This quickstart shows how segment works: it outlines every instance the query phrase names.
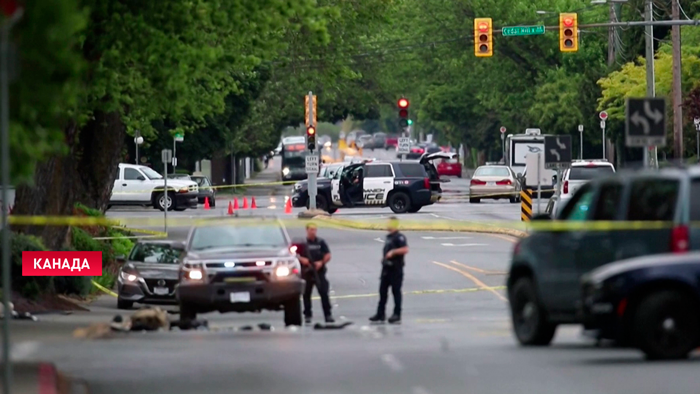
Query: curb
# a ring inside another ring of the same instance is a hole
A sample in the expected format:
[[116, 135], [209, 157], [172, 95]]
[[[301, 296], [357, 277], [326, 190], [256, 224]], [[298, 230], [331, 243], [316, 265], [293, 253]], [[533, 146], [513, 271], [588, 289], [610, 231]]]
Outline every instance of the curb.
[[[483, 225], [473, 224], [474, 223], [456, 224], [453, 226], [435, 225], [416, 223], [403, 223], [399, 220], [399, 229], [405, 231], [434, 231], [457, 232], [464, 232], [481, 233], [506, 235], [518, 238], [528, 237], [529, 233], [520, 230]], [[317, 220], [321, 222], [342, 228], [351, 228], [361, 230], [386, 230], [386, 225], [383, 223], [363, 223], [347, 220], [334, 218], [327, 216], [317, 216], [312, 219]]]

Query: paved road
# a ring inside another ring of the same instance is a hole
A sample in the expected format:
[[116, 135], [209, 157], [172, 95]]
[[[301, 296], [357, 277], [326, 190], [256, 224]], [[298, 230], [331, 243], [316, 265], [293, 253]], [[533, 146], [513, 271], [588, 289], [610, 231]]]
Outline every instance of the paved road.
[[[16, 359], [54, 361], [64, 371], [87, 380], [93, 394], [216, 393], [422, 393], [575, 393], [696, 393], [700, 379], [695, 362], [673, 363], [645, 363], [637, 351], [596, 348], [580, 337], [577, 329], [561, 328], [553, 346], [546, 349], [519, 349], [512, 338], [503, 291], [489, 288], [502, 285], [513, 241], [507, 237], [474, 234], [449, 236], [442, 233], [408, 233], [411, 250], [406, 270], [404, 322], [399, 326], [369, 326], [364, 323], [375, 307], [382, 233], [351, 230], [323, 230], [323, 235], [331, 246], [333, 254], [330, 270], [336, 317], [356, 322], [347, 329], [335, 331], [315, 331], [307, 327], [296, 330], [284, 330], [280, 313], [204, 315], [218, 331], [192, 331], [133, 334], [113, 340], [78, 341], [67, 337], [71, 327], [97, 319], [107, 319], [116, 312], [113, 299], [100, 299], [91, 313], [46, 317], [43, 322], [15, 324]], [[230, 331], [237, 326], [261, 323], [273, 323], [275, 331]], [[175, 229], [172, 237], [184, 237], [184, 229]], [[302, 230], [292, 229], [292, 235], [301, 235]], [[321, 310], [317, 300], [314, 309]]]

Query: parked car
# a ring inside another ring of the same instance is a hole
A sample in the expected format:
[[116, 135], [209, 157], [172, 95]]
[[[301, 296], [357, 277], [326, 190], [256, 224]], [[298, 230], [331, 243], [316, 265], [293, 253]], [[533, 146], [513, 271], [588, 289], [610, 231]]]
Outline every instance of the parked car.
[[406, 156], [407, 159], [412, 160], [420, 159], [424, 154], [430, 154], [434, 153], [441, 152], [441, 148], [437, 145], [433, 143], [422, 143], [411, 146], [410, 151]]
[[373, 143], [372, 136], [367, 134], [364, 134], [359, 137], [356, 141], [356, 145], [358, 148], [365, 149], [369, 149], [373, 150], [374, 148]]
[[512, 203], [517, 203], [520, 199], [520, 186], [518, 181], [516, 175], [510, 167], [505, 165], [490, 165], [478, 167], [474, 173], [470, 181], [469, 198], [470, 203], [478, 203], [483, 199], [508, 199]]
[[182, 211], [188, 208], [197, 208], [197, 196], [199, 192], [197, 183], [189, 179], [168, 179], [167, 192], [164, 188], [165, 180], [161, 174], [146, 166], [120, 163], [117, 172], [108, 206], [132, 205], [151, 206], [162, 211], [166, 209], [171, 210]]
[[198, 184], [199, 188], [198, 198], [198, 202], [202, 204], [204, 203], [206, 198], [208, 198], [211, 207], [216, 207], [216, 191], [208, 177], [201, 175], [191, 175], [190, 178]]
[[117, 277], [117, 308], [122, 309], [131, 309], [134, 303], [151, 304], [176, 304], [175, 287], [178, 282], [178, 260], [182, 251], [181, 242], [164, 240], [142, 240], [135, 244], [128, 256], [118, 256], [116, 260], [122, 264]]
[[386, 141], [386, 148], [387, 150], [391, 148], [392, 148], [396, 149], [398, 145], [398, 140], [399, 136], [397, 135], [392, 135], [394, 134], [387, 136]]
[[651, 359], [675, 359], [686, 358], [692, 351], [700, 346], [700, 252], [679, 254], [664, 254], [640, 257], [607, 264], [585, 275], [582, 280], [582, 319], [586, 329], [597, 330], [599, 338], [616, 340], [621, 345], [639, 348]]
[[440, 176], [455, 176], [462, 179], [462, 166], [460, 162], [458, 157], [450, 159], [446, 159], [440, 160], [437, 164], [436, 168]]
[[[580, 187], [555, 218], [557, 222], [590, 224], [590, 228], [583, 227], [566, 231], [562, 229], [538, 230], [518, 242], [514, 248], [507, 286], [514, 331], [519, 342], [524, 345], [549, 345], [559, 324], [582, 324], [578, 311], [581, 300], [580, 280], [582, 275], [606, 264], [625, 259], [673, 252], [680, 253], [700, 250], [700, 228], [689, 227], [691, 222], [700, 221], [700, 166], [684, 169], [666, 169], [656, 172], [639, 172], [594, 179]], [[637, 222], [636, 227], [613, 228], [612, 224], [599, 223], [616, 221]], [[593, 228], [597, 224], [606, 224], [605, 228]]]
[[571, 167], [567, 169], [563, 172], [562, 179], [561, 193], [556, 200], [552, 209], [553, 212], [556, 212], [571, 199], [571, 197], [582, 185], [591, 180], [596, 178], [608, 176], [614, 174], [615, 170], [614, 165], [606, 160], [576, 160], [571, 163]]
[[380, 132], [378, 132], [372, 135], [372, 149], [387, 149], [387, 137], [386, 133]]
[[179, 265], [179, 282], [176, 293], [180, 308], [180, 319], [186, 322], [195, 320], [198, 314], [216, 311], [221, 312], [258, 312], [264, 310], [283, 310], [285, 325], [302, 325], [301, 296], [306, 282], [300, 276], [300, 264], [296, 255], [296, 250], [282, 222], [278, 218], [258, 216], [251, 218], [238, 218], [231, 222], [221, 222], [215, 221], [192, 228], [183, 246], [184, 252]]

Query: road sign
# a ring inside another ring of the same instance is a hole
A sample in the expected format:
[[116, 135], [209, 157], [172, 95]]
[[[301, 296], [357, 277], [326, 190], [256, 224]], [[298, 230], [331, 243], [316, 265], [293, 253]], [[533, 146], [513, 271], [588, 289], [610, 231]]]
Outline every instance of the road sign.
[[583, 132], [584, 130], [584, 125], [580, 124], [578, 126], [578, 130], [579, 132]]
[[608, 115], [609, 114], [605, 111], [601, 111], [599, 114], [599, 118], [603, 121], [605, 121], [607, 119]]
[[662, 147], [666, 145], [666, 120], [665, 113], [666, 103], [664, 98], [630, 98], [626, 100], [626, 147], [637, 147], [658, 146]]
[[174, 138], [176, 142], [183, 142], [184, 140], [184, 134], [180, 133], [176, 134], [175, 134]]
[[572, 158], [571, 147], [571, 135], [562, 135], [560, 136], [545, 136], [544, 146], [545, 150], [545, 168], [549, 169], [558, 168], [566, 168], [570, 166]]
[[507, 131], [506, 127], [502, 126], [500, 128], [500, 133], [503, 134]]
[[161, 152], [161, 159], [163, 164], [169, 164], [172, 160], [172, 150], [167, 149], [163, 149]]
[[545, 34], [545, 25], [540, 25], [536, 26], [522, 26], [502, 27], [502, 36], [520, 36], [537, 35], [541, 35]]
[[398, 140], [397, 153], [400, 154], [406, 154], [410, 153], [410, 138], [406, 137], [399, 137]]
[[317, 174], [319, 171], [319, 159], [318, 155], [314, 154], [306, 156], [306, 173], [309, 174]]

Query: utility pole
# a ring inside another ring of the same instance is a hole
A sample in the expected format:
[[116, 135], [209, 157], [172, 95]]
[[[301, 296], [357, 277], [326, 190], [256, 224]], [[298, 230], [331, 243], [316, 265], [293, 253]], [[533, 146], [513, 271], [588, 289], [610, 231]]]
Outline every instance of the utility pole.
[[[674, 159], [679, 159], [682, 163], [683, 155], [683, 130], [682, 107], [681, 66], [681, 37], [680, 26], [676, 25], [672, 27], [672, 94], [673, 116]], [[672, 14], [672, 19], [676, 20], [680, 18], [679, 6], [679, 0], [671, 0]]]
[[[655, 97], [654, 47], [653, 36], [653, 26], [648, 24], [645, 28], [646, 60], [646, 93], [647, 97]], [[653, 152], [649, 147], [643, 147], [644, 167], [656, 167], [656, 147], [653, 148]], [[653, 0], [646, 0], [645, 7], [645, 22], [652, 22], [653, 18]]]
[[[608, 36], [608, 66], [612, 66], [615, 62], [616, 53], [615, 52], [615, 27], [609, 27]], [[615, 10], [615, 3], [611, 2], [609, 4], [609, 18], [611, 23], [617, 22]]]

